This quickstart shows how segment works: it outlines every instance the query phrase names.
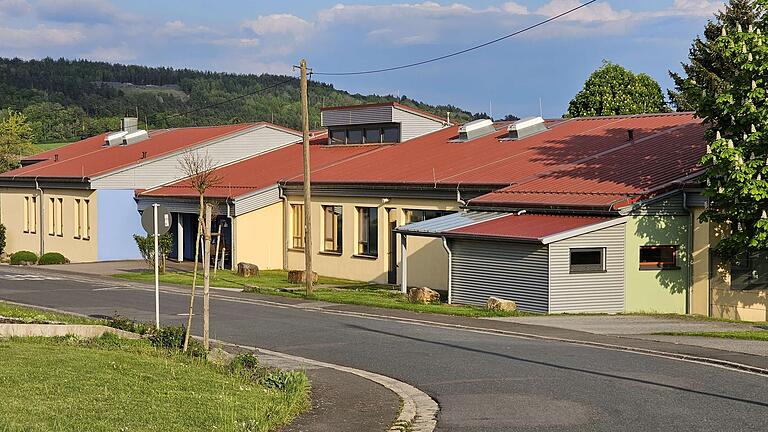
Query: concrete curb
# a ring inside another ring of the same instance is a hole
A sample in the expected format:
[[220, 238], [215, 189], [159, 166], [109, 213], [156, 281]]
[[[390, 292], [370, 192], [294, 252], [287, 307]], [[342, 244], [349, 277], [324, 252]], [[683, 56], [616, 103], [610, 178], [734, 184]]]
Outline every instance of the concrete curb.
[[436, 418], [439, 410], [438, 404], [427, 394], [415, 387], [408, 384], [386, 376], [358, 369], [314, 360], [251, 346], [237, 344], [216, 340], [211, 341], [224, 346], [250, 350], [268, 355], [318, 367], [327, 368], [356, 375], [381, 385], [399, 396], [402, 402], [402, 407], [400, 413], [388, 431], [395, 432], [401, 432], [405, 431], [416, 432], [432, 432], [436, 428], [437, 422]]
[[111, 333], [123, 338], [134, 339], [141, 338], [136, 334], [102, 325], [84, 325], [62, 324], [0, 324], [0, 338], [9, 337], [52, 337], [73, 335], [85, 338], [96, 338], [101, 336], [106, 333]]

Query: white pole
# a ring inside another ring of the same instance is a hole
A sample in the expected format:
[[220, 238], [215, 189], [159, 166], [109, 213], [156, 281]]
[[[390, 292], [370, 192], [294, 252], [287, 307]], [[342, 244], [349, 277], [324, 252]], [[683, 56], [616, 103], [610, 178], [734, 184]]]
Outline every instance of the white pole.
[[407, 236], [401, 233], [401, 263], [402, 261], [401, 270], [401, 291], [404, 295], [408, 293], [407, 286], [408, 282], [407, 281], [408, 270], [407, 269]]
[[153, 206], [153, 216], [154, 214], [153, 223], [154, 247], [154, 263], [155, 285], [155, 314], [156, 328], [159, 329], [160, 325], [159, 298], [159, 256], [158, 225], [158, 210], [159, 204], [155, 203]]

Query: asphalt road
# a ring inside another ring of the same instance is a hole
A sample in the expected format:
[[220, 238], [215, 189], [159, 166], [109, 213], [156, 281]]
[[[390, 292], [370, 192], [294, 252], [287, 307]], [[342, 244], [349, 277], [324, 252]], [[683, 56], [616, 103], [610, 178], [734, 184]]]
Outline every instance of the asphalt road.
[[[616, 431], [765, 431], [768, 412], [768, 378], [695, 363], [556, 342], [524, 339], [347, 315], [315, 308], [307, 310], [224, 295], [212, 300], [212, 337], [376, 372], [410, 383], [428, 393], [439, 403], [438, 430], [443, 431]], [[153, 320], [154, 295], [151, 289], [124, 286], [121, 282], [85, 280], [74, 276], [25, 276], [26, 270], [0, 267], [0, 299], [57, 308], [85, 314], [106, 315], [117, 313], [141, 320]], [[188, 298], [180, 293], [164, 292], [161, 296], [162, 320], [167, 323], [183, 321]]]

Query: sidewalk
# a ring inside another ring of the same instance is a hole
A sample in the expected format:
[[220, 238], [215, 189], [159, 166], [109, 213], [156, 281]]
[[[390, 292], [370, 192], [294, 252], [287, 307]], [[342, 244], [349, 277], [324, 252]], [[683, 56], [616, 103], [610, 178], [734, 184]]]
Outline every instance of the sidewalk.
[[[109, 276], [120, 273], [127, 273], [144, 271], [148, 270], [147, 264], [142, 260], [123, 260], [121, 261], [109, 261], [85, 263], [81, 263], [63, 264], [46, 267], [52, 270], [57, 271], [75, 274], [98, 276]], [[167, 270], [192, 270], [194, 262], [183, 262], [167, 261]]]

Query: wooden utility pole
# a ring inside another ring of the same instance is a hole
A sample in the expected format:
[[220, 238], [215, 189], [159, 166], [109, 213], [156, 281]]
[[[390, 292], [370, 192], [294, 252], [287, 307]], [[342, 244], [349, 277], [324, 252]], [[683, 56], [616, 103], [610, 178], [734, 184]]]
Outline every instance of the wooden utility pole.
[[312, 241], [311, 218], [312, 213], [311, 204], [310, 161], [309, 130], [308, 95], [307, 68], [306, 59], [300, 60], [300, 68], [301, 76], [300, 81], [303, 137], [303, 150], [304, 180], [303, 186], [304, 196], [304, 206], [305, 234], [304, 238], [305, 268], [306, 294], [311, 295], [313, 291], [312, 249]]
[[211, 230], [212, 206], [208, 202], [205, 207], [205, 217], [203, 230], [204, 234], [204, 243], [203, 266], [204, 272], [203, 303], [203, 341], [205, 349], [209, 350], [210, 346], [209, 333], [209, 313], [210, 315], [209, 304], [210, 274]]

